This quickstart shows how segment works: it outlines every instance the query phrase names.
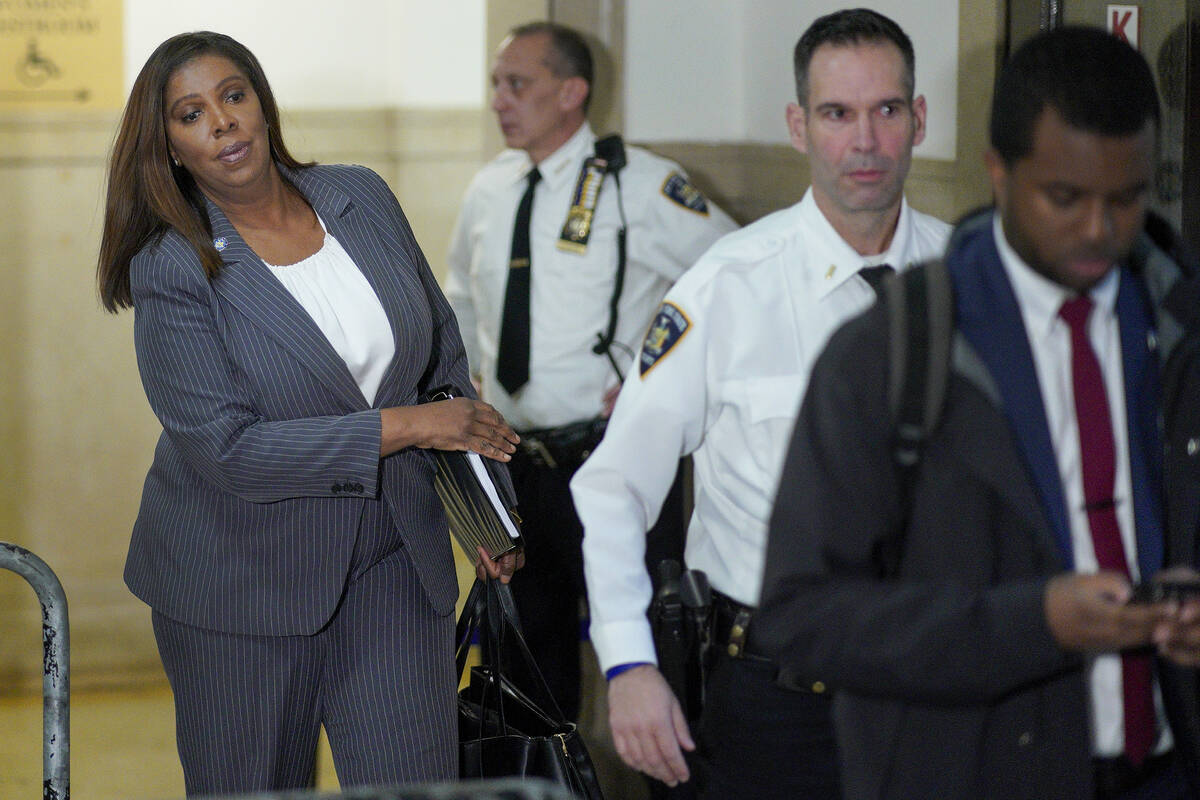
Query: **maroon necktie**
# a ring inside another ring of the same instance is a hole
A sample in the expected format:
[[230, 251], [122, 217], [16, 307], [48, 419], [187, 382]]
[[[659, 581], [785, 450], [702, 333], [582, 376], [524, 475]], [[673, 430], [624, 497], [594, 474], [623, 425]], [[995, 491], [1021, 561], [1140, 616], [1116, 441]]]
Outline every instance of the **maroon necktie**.
[[[1071, 360], [1075, 408], [1078, 424], [1086, 513], [1099, 568], [1130, 575], [1116, 516], [1114, 499], [1115, 447], [1112, 430], [1112, 420], [1100, 367], [1087, 334], [1087, 320], [1094, 305], [1087, 296], [1079, 296], [1064, 302], [1059, 313], [1071, 330]], [[1144, 761], [1155, 739], [1155, 723], [1151, 677], [1151, 656], [1144, 653], [1126, 652], [1121, 654], [1125, 752], [1129, 761], [1137, 767]]]

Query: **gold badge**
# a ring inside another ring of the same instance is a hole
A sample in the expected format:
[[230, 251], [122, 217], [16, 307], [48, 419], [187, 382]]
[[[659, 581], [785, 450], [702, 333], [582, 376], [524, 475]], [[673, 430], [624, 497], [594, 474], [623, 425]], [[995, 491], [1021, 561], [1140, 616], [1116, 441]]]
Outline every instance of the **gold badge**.
[[557, 245], [560, 249], [581, 254], [586, 252], [594, 216], [607, 167], [607, 162], [597, 157], [590, 157], [584, 161], [572, 197], [572, 202]]

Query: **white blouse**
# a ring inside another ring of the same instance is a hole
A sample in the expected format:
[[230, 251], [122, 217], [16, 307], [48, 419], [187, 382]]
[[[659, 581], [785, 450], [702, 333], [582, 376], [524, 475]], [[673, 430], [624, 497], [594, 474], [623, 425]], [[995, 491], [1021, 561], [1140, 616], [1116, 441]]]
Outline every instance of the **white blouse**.
[[337, 240], [326, 229], [322, 247], [314, 254], [294, 264], [284, 266], [266, 265], [314, 320], [336, 352], [341, 356], [368, 403], [372, 405], [383, 376], [395, 353], [395, 343], [390, 323], [378, 298], [365, 276]]

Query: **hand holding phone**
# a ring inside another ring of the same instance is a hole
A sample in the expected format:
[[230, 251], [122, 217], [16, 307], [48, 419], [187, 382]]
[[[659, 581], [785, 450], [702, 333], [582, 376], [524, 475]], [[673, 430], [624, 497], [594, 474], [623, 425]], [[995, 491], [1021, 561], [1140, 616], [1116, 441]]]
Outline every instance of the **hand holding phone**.
[[1090, 574], [1067, 572], [1056, 576], [1047, 581], [1044, 597], [1044, 611], [1047, 624], [1057, 643], [1064, 649], [1079, 652], [1113, 652], [1150, 645], [1155, 628], [1168, 620], [1167, 608], [1160, 606], [1128, 603], [1129, 583], [1123, 574], [1111, 571]]
[[1158, 603], [1170, 601], [1181, 602], [1200, 599], [1200, 577], [1174, 577], [1160, 576], [1134, 586], [1132, 595], [1129, 602], [1134, 603]]
[[1162, 603], [1172, 601], [1179, 603], [1200, 599], [1200, 573], [1182, 566], [1175, 566], [1160, 572], [1148, 581], [1137, 583], [1133, 589], [1133, 596], [1128, 597], [1130, 603]]
[[1134, 607], [1149, 607], [1144, 604], [1171, 603], [1175, 608], [1169, 619], [1157, 627], [1152, 639], [1160, 655], [1180, 665], [1188, 667], [1200, 667], [1200, 573], [1190, 567], [1176, 567], [1164, 570], [1134, 589], [1133, 597], [1129, 601], [1140, 605]]

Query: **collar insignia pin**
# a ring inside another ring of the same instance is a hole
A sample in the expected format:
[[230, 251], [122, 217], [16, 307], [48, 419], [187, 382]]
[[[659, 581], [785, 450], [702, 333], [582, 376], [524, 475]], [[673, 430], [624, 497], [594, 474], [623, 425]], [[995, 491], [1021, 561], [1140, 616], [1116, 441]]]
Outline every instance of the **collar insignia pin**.
[[225, 237], [219, 237], [213, 240], [213, 245], [217, 251], [223, 251], [227, 245], [227, 241]]

